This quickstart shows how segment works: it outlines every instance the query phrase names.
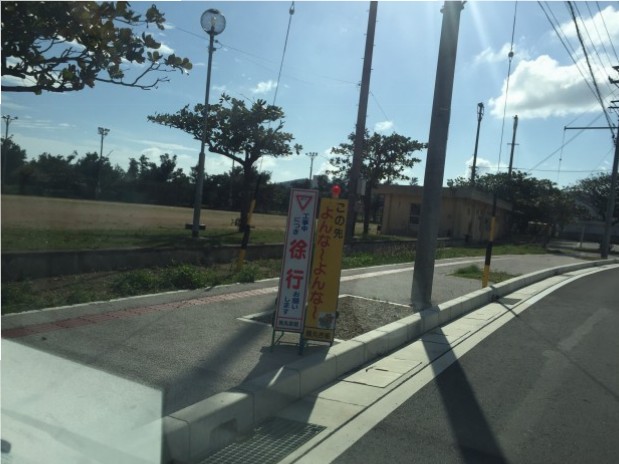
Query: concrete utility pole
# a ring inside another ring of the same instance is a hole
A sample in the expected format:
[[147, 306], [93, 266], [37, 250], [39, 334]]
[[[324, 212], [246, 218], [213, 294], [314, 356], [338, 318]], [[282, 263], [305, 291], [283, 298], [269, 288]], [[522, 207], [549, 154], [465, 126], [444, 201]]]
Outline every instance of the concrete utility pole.
[[370, 6], [362, 77], [358, 113], [354, 143], [353, 156], [348, 185], [348, 220], [345, 241], [350, 244], [354, 235], [355, 223], [356, 218], [355, 209], [357, 198], [357, 191], [363, 157], [364, 137], [365, 133], [371, 71], [377, 12], [378, 1], [371, 1]]
[[423, 189], [423, 195], [411, 296], [413, 308], [417, 311], [432, 306], [431, 300], [436, 249], [440, 217], [442, 189], [454, 78], [460, 17], [464, 2], [456, 1], [446, 1], [442, 9], [443, 17], [435, 83], [426, 166]]
[[313, 177], [312, 179], [313, 173], [313, 166], [314, 160], [318, 154], [317, 152], [311, 152], [307, 153], [307, 156], [310, 157], [311, 162], [310, 163], [310, 170], [309, 174], [310, 188], [311, 188], [313, 181]]
[[615, 148], [613, 164], [611, 176], [611, 183], [608, 201], [607, 205], [606, 218], [602, 243], [601, 256], [602, 259], [608, 259], [611, 241], [612, 223], [616, 199], [617, 181], [619, 162], [619, 124], [618, 122], [617, 133], [615, 137]]
[[[612, 221], [616, 198], [617, 179], [619, 164], [619, 124], [617, 126], [618, 134], [614, 138], [615, 150], [612, 170], [611, 173], [611, 187], [607, 204], [606, 218], [602, 240], [600, 254], [602, 259], [607, 259], [609, 254], [610, 242], [612, 227]], [[604, 126], [600, 127], [564, 127], [564, 130], [575, 130], [610, 129], [612, 135], [612, 131], [616, 127], [609, 126], [607, 127]]]
[[[13, 117], [10, 115], [5, 115], [1, 118], [5, 120], [5, 136], [3, 142], [3, 148], [5, 147], [8, 137], [10, 122], [19, 118], [17, 117]], [[5, 189], [6, 176], [7, 166], [7, 158], [8, 158], [6, 150], [2, 157], [3, 158], [2, 175], [2, 189]]]
[[484, 113], [484, 106], [481, 101], [477, 106], [477, 128], [475, 144], [473, 164], [471, 172], [471, 183], [473, 187], [475, 185], [476, 165], [479, 138], [480, 130], [480, 126]]
[[99, 199], [101, 191], [101, 173], [103, 162], [103, 143], [104, 137], [108, 135], [110, 130], [102, 127], [98, 127], [98, 132], [101, 137], [100, 146], [99, 158], [98, 162], [97, 175], [97, 183], [95, 193], [95, 199]]
[[518, 117], [517, 114], [514, 118], [513, 133], [511, 146], [510, 157], [509, 165], [508, 170], [508, 179], [511, 180], [511, 178], [513, 163], [514, 151], [516, 143], [515, 144], [516, 135], [518, 124]]

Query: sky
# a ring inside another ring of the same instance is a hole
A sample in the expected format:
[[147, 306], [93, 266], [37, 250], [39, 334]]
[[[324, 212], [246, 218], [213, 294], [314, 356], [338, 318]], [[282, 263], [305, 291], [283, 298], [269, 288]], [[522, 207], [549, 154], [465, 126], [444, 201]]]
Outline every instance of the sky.
[[[34, 159], [43, 152], [67, 156], [76, 151], [79, 156], [100, 150], [99, 126], [110, 129], [104, 140], [103, 153], [125, 170], [130, 160], [145, 155], [157, 163], [161, 154], [177, 155], [177, 163], [187, 174], [197, 162], [200, 142], [182, 131], [148, 122], [147, 115], [173, 113], [185, 106], [204, 102], [208, 37], [199, 24], [201, 15], [208, 8], [217, 8], [226, 18], [226, 29], [219, 35], [213, 59], [210, 100], [213, 104], [223, 92], [249, 102], [261, 99], [274, 103], [285, 111], [285, 128], [303, 148], [302, 154], [279, 159], [264, 157], [258, 168], [270, 172], [275, 182], [309, 177], [311, 152], [317, 152], [312, 173], [321, 174], [330, 169], [331, 148], [346, 142], [356, 123], [370, 2], [296, 1], [294, 15], [289, 15], [290, 1], [155, 2], [166, 18], [166, 30], [148, 29], [162, 44], [162, 51], [190, 58], [194, 68], [187, 74], [171, 73], [168, 81], [149, 91], [101, 83], [79, 92], [33, 94], [2, 92], [0, 107], [2, 114], [19, 118], [10, 123], [9, 135]], [[519, 2], [467, 1], [461, 15], [444, 181], [469, 174], [475, 145], [478, 102], [486, 107], [480, 126], [477, 173], [507, 171], [516, 114], [518, 118], [513, 166], [538, 178], [551, 180], [563, 188], [600, 171], [610, 173], [614, 150], [610, 129], [571, 130], [564, 127], [608, 127], [602, 108], [619, 99], [619, 89], [608, 78], [619, 79], [619, 74], [611, 67], [619, 65], [619, 5], [615, 2], [574, 2], [586, 56], [580, 43], [566, 2]], [[443, 1], [379, 1], [366, 126], [370, 132], [397, 133], [422, 142], [428, 142], [441, 27]], [[205, 168], [207, 175], [229, 171], [233, 162], [220, 155], [207, 152]], [[408, 172], [423, 184], [426, 151], [415, 153], [422, 160]], [[143, 13], [152, 3], [132, 2], [132, 8]], [[603, 102], [596, 97], [587, 58]], [[607, 111], [611, 123], [617, 125], [617, 112]], [[290, 18], [290, 32], [285, 54], [284, 43]], [[278, 74], [283, 56], [283, 65], [278, 87]]]

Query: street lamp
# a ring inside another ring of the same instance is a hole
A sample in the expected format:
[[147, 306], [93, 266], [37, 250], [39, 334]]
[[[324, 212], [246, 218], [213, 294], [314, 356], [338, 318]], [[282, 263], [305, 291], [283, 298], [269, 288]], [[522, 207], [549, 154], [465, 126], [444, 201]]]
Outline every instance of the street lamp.
[[476, 168], [476, 164], [478, 147], [480, 128], [480, 124], [483, 117], [484, 111], [484, 105], [480, 102], [477, 106], [477, 114], [478, 120], [476, 138], [474, 151], [474, 155], [473, 164], [471, 172], [471, 183], [474, 187], [475, 182]]
[[99, 157], [97, 171], [97, 184], [95, 194], [95, 199], [99, 198], [101, 190], [101, 172], [103, 160], [103, 140], [105, 136], [107, 136], [111, 129], [104, 128], [102, 127], [98, 127], [98, 133], [101, 137]]
[[202, 201], [205, 155], [205, 146], [207, 138], [208, 106], [211, 74], [212, 56], [214, 50], [214, 36], [220, 34], [225, 29], [226, 23], [225, 17], [216, 9], [208, 9], [202, 14], [200, 22], [203, 29], [209, 36], [208, 62], [204, 109], [203, 112], [204, 125], [201, 140], [201, 147], [199, 157], [193, 217], [192, 232], [192, 237], [197, 238], [199, 234], [200, 222], [200, 216]]
[[7, 167], [8, 151], [6, 143], [7, 143], [9, 136], [9, 125], [12, 120], [17, 120], [19, 117], [13, 117], [10, 115], [3, 115], [1, 118], [5, 120], [5, 135], [2, 146], [4, 152], [2, 155], [2, 190], [4, 191], [6, 187], [5, 185], [7, 176], [6, 175]]

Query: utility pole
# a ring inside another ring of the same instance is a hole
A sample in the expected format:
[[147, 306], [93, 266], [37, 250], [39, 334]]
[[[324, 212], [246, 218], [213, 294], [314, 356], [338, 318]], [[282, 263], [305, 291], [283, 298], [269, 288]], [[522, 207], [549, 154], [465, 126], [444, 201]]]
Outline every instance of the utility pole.
[[615, 148], [613, 164], [611, 176], [611, 183], [608, 201], [607, 204], [606, 218], [602, 243], [601, 256], [602, 259], [607, 259], [609, 254], [611, 241], [612, 223], [616, 199], [617, 181], [619, 162], [619, 123], [618, 121], [617, 134], [614, 141]]
[[473, 164], [471, 172], [471, 183], [474, 188], [474, 184], [475, 186], [476, 165], [479, 138], [480, 130], [480, 126], [484, 113], [484, 106], [481, 101], [477, 106], [477, 128], [475, 144]]
[[95, 193], [95, 199], [99, 199], [101, 191], [101, 173], [103, 162], [103, 143], [104, 137], [108, 135], [110, 129], [105, 128], [101, 127], [98, 127], [98, 132], [101, 137], [99, 157], [98, 163], [97, 174], [97, 183]]
[[309, 174], [310, 188], [312, 187], [313, 181], [313, 176], [312, 178], [313, 172], [313, 166], [314, 160], [318, 154], [317, 152], [310, 152], [306, 155], [309, 156], [311, 161], [310, 164], [310, 170]]
[[464, 3], [460, 1], [446, 1], [442, 9], [443, 16], [436, 75], [423, 190], [423, 195], [411, 295], [412, 305], [415, 310], [421, 310], [432, 306], [431, 300], [436, 249], [440, 217], [442, 189], [454, 78], [460, 18]]
[[376, 23], [378, 1], [371, 1], [370, 6], [364, 60], [362, 75], [360, 94], [353, 153], [353, 157], [348, 185], [348, 221], [345, 239], [347, 243], [351, 242], [354, 235], [356, 216], [355, 212], [357, 199], [357, 191], [363, 157], [367, 110], [370, 82], [373, 51]]
[[516, 135], [518, 124], [518, 118], [517, 114], [514, 118], [513, 133], [511, 146], [510, 157], [509, 165], [508, 170], [508, 180], [511, 181], [511, 176], [512, 172], [513, 162], [514, 151], [516, 143], [515, 144]]
[[[613, 165], [611, 173], [611, 186], [607, 203], [607, 207], [603, 237], [602, 237], [600, 254], [602, 259], [607, 259], [609, 252], [612, 227], [612, 222], [616, 198], [617, 180], [617, 172], [619, 165], [619, 123], [617, 128], [618, 132], [617, 136], [614, 136], [615, 151], [614, 156]], [[607, 127], [604, 126], [600, 127], [564, 127], [564, 130], [583, 130], [602, 129], [606, 130], [610, 129], [612, 135], [612, 131], [616, 127], [609, 126]]]
[[3, 158], [2, 175], [2, 190], [5, 189], [7, 165], [7, 161], [8, 155], [6, 147], [6, 144], [8, 140], [8, 137], [10, 122], [18, 119], [18, 117], [13, 117], [10, 115], [5, 115], [1, 118], [5, 120], [5, 136], [3, 142], [3, 148], [5, 149], [2, 158]]

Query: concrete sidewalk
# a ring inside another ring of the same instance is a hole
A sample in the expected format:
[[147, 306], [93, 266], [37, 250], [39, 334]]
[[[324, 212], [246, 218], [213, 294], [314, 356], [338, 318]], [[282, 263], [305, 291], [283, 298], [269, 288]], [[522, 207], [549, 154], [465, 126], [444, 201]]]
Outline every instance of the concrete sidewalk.
[[[481, 264], [484, 258], [463, 258], [437, 261], [433, 298], [439, 307], [332, 347], [313, 345], [299, 358], [296, 344], [283, 344], [270, 351], [272, 329], [268, 325], [247, 321], [246, 316], [272, 310], [277, 288], [277, 280], [188, 292], [180, 292], [41, 311], [2, 318], [3, 352], [23, 353], [23, 350], [6, 350], [13, 343], [55, 359], [70, 362], [73, 368], [109, 374], [106, 383], [120, 385], [128, 382], [150, 393], [124, 395], [125, 388], [107, 387], [117, 393], [112, 397], [96, 394], [82, 407], [94, 410], [82, 413], [100, 418], [113, 411], [149, 411], [146, 415], [132, 415], [123, 425], [134, 432], [144, 425], [158, 422], [163, 431], [164, 462], [195, 462], [299, 397], [388, 352], [452, 318], [487, 303], [498, 295], [554, 274], [552, 270], [479, 291], [479, 282], [449, 276], [457, 268], [472, 263]], [[32, 398], [45, 391], [46, 403], [61, 404], [75, 403], [69, 391], [84, 395], [94, 387], [89, 383], [81, 388], [74, 375], [68, 392], [49, 381], [60, 368], [36, 360], [39, 383], [31, 383], [33, 366], [14, 358], [10, 365], [3, 363], [3, 415], [7, 413], [11, 392], [17, 390], [24, 394], [12, 403], [19, 409], [24, 398]], [[412, 266], [408, 264], [344, 271], [340, 293], [404, 304], [410, 301]], [[586, 267], [594, 263], [561, 256], [542, 255], [520, 257], [500, 256], [493, 259], [493, 269], [522, 274], [562, 265]], [[114, 462], [137, 462], [144, 439], [123, 440], [125, 460], [117, 455]], [[70, 416], [64, 429], [72, 429], [92, 440], [101, 441], [102, 432], [94, 436], [71, 422]], [[287, 335], [285, 341], [296, 343], [298, 335]], [[58, 426], [51, 418], [49, 423], [43, 422], [40, 427]]]

